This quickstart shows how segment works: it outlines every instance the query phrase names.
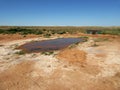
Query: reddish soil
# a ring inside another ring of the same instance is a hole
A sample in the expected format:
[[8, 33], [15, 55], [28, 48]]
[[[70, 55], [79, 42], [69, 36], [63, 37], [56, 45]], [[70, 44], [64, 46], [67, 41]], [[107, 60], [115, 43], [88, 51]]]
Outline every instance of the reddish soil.
[[66, 49], [60, 52], [57, 56], [58, 59], [67, 61], [71, 63], [78, 62], [84, 63], [86, 59], [86, 53], [83, 51], [81, 51], [75, 48], [71, 49]]
[[11, 41], [17, 40], [21, 40], [26, 39], [39, 37], [39, 35], [31, 35], [33, 34], [29, 35], [26, 35], [26, 36], [18, 34], [7, 34], [3, 35], [5, 34], [0, 34], [0, 43]]

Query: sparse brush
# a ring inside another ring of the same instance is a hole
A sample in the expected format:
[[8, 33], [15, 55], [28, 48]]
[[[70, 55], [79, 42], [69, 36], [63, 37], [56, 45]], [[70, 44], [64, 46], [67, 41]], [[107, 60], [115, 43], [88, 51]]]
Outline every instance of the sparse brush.
[[48, 52], [43, 52], [40, 54], [47, 55], [51, 55], [55, 53], [52, 51]]
[[50, 38], [51, 34], [44, 34], [45, 39], [46, 38]]
[[82, 38], [83, 42], [87, 42], [89, 38], [90, 37], [85, 36], [83, 36], [79, 38]]
[[96, 47], [100, 45], [96, 44], [95, 42], [92, 46], [92, 47]]
[[71, 49], [74, 48], [79, 44], [77, 43], [75, 44], [68, 45], [70, 46], [67, 48]]
[[107, 38], [98, 38], [93, 41], [97, 42], [108, 41], [110, 40]]
[[23, 55], [26, 53], [23, 51], [18, 51], [20, 52], [17, 52], [14, 54]]

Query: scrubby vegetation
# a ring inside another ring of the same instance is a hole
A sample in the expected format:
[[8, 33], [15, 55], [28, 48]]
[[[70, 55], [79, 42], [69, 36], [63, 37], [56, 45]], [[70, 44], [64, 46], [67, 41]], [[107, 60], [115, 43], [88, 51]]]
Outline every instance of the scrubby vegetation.
[[116, 35], [120, 35], [120, 28], [116, 29], [107, 30], [103, 30], [102, 29], [101, 34], [107, 34]]
[[80, 37], [83, 41], [84, 42], [88, 41], [89, 37], [85, 36], [81, 36], [83, 37]]
[[20, 55], [24, 55], [26, 53], [23, 51], [18, 51], [20, 52], [16, 52], [15, 54]]
[[97, 38], [93, 41], [98, 42], [109, 41], [109, 39], [107, 38]]
[[21, 26], [17, 27], [13, 26], [9, 27], [10, 26], [6, 27], [8, 26], [0, 26], [0, 34], [19, 34], [24, 35], [31, 34], [42, 35], [46, 37], [50, 37], [51, 35], [58, 34], [66, 34], [66, 33], [70, 34], [83, 33], [87, 33], [87, 30], [101, 30], [100, 33], [103, 34], [109, 34], [116, 35], [120, 35], [120, 27], [66, 27], [68, 26], [64, 27], [41, 27], [43, 26], [39, 27], [35, 26], [37, 27], [22, 27], [24, 26], [20, 27]]
[[51, 55], [55, 53], [52, 51], [48, 52], [43, 52], [40, 54], [47, 55]]

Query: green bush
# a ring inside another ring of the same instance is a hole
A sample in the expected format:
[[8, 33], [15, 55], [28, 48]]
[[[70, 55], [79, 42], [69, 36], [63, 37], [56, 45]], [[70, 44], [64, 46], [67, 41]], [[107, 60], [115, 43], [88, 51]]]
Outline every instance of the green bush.
[[0, 29], [0, 34], [3, 34], [5, 30]]
[[38, 35], [43, 34], [43, 32], [39, 30], [38, 31], [37, 30], [35, 34]]

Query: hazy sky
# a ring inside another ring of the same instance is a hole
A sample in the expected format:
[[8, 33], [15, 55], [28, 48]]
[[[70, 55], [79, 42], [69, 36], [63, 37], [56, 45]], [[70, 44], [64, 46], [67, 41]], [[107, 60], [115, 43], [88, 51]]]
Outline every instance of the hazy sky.
[[91, 26], [120, 26], [120, 0], [0, 0], [0, 25], [18, 25], [22, 26], [26, 25], [39, 26], [45, 26], [43, 25], [50, 26]]

